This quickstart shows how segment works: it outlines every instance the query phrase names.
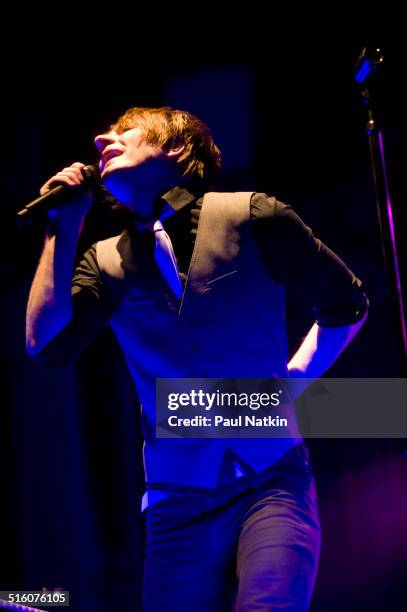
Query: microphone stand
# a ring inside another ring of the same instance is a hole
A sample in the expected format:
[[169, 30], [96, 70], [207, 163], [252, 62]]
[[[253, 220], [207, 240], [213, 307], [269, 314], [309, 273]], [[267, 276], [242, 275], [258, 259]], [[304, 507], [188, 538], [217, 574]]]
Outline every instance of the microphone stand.
[[370, 76], [376, 72], [383, 63], [384, 57], [381, 48], [370, 49], [364, 48], [357, 62], [355, 72], [355, 79], [361, 87], [361, 94], [367, 113], [367, 131], [376, 198], [377, 211], [383, 252], [389, 283], [393, 323], [395, 327], [399, 361], [400, 376], [407, 377], [407, 335], [406, 314], [397, 248], [393, 209], [388, 182], [382, 131], [378, 125], [377, 119], [374, 110], [371, 92], [368, 85]]

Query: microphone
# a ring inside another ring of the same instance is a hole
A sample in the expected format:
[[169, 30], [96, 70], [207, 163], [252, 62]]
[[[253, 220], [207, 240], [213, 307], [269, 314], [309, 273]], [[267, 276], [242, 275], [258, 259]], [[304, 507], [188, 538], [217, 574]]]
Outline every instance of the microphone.
[[383, 62], [384, 58], [383, 51], [379, 48], [373, 48], [367, 47], [363, 49], [357, 61], [354, 72], [354, 79], [361, 85], [365, 87], [368, 77], [375, 73]]
[[80, 185], [76, 186], [58, 185], [48, 191], [48, 192], [27, 204], [24, 208], [17, 212], [17, 221], [21, 224], [29, 223], [36, 214], [45, 212], [66, 202], [70, 199], [96, 185], [101, 179], [99, 169], [97, 165], [86, 165], [81, 169], [84, 179]]

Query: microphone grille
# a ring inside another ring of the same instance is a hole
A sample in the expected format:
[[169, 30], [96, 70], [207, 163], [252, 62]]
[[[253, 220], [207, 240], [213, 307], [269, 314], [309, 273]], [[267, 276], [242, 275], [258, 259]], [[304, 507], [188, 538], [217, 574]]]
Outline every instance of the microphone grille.
[[101, 177], [98, 165], [92, 165], [94, 164], [90, 165], [87, 165], [82, 168], [81, 171], [83, 175], [86, 180], [86, 182], [93, 183], [98, 183], [101, 181]]

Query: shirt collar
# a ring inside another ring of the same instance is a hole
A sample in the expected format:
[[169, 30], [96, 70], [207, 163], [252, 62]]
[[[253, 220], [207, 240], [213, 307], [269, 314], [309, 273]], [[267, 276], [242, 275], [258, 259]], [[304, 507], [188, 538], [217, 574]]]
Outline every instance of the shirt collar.
[[158, 196], [153, 206], [153, 215], [148, 218], [141, 218], [133, 214], [133, 226], [135, 230], [142, 231], [150, 226], [158, 219], [162, 222], [170, 217], [172, 217], [181, 211], [186, 209], [186, 207], [203, 195], [202, 191], [189, 187], [176, 186]]
[[160, 217], [163, 210], [168, 209], [169, 214], [165, 214], [165, 216], [169, 216], [180, 211], [197, 199], [201, 194], [190, 187], [175, 186], [160, 196], [160, 198], [155, 202], [154, 208]]

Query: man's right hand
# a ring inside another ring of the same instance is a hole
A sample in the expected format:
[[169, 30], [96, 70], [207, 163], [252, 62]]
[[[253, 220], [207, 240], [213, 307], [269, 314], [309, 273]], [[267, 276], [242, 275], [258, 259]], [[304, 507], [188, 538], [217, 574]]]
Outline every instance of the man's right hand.
[[87, 214], [93, 203], [93, 195], [90, 189], [86, 191], [75, 194], [75, 187], [79, 187], [85, 179], [81, 171], [86, 165], [80, 162], [74, 162], [71, 166], [64, 168], [44, 183], [40, 189], [40, 195], [44, 195], [53, 188], [59, 185], [65, 185], [73, 188], [72, 197], [58, 207], [48, 211], [48, 216], [52, 219], [56, 218], [66, 222], [72, 219], [81, 219]]

